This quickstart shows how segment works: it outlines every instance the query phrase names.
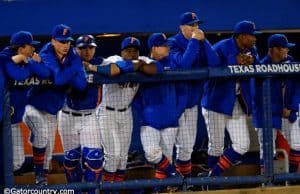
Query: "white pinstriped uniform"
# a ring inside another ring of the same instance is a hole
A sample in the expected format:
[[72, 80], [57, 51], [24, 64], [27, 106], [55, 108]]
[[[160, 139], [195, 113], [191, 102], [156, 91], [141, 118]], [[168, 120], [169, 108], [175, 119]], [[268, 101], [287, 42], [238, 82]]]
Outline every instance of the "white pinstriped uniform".
[[[124, 171], [126, 168], [128, 155], [128, 151], [131, 140], [132, 129], [133, 125], [131, 108], [130, 106], [132, 101], [134, 97], [137, 92], [139, 85], [138, 83], [119, 83], [117, 84], [103, 84], [103, 90], [102, 101], [97, 111], [97, 116], [99, 121], [101, 136], [103, 144], [105, 161], [104, 162], [104, 169], [109, 172], [115, 172], [119, 169]], [[119, 61], [123, 61], [122, 57], [116, 55], [110, 57], [106, 59], [103, 65]], [[139, 59], [141, 59], [148, 63], [153, 62], [149, 58], [140, 56]]]

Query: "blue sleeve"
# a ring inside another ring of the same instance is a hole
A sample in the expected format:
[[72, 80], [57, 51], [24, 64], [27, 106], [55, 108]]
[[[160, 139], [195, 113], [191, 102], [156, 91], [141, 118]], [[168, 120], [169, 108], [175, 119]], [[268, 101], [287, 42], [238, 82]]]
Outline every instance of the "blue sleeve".
[[97, 73], [104, 75], [110, 76], [111, 74], [111, 65], [105, 65], [103, 66], [97, 66]]
[[203, 43], [205, 51], [207, 62], [207, 63], [209, 67], [213, 67], [217, 66], [220, 62], [220, 59], [218, 54], [213, 48], [211, 44], [210, 44], [208, 40], [205, 40]]
[[181, 115], [184, 111], [186, 107], [187, 101], [187, 89], [186, 84], [182, 83], [175, 83], [176, 92], [177, 100], [177, 108], [176, 106], [177, 115], [178, 119], [179, 119]]
[[131, 60], [130, 62], [129, 60], [127, 61], [117, 61], [116, 64], [120, 69], [122, 73], [125, 73], [134, 72], [134, 66]]
[[[224, 52], [223, 51], [223, 45], [222, 45], [218, 43], [217, 43], [213, 45], [212, 48], [217, 54], [219, 58], [219, 63], [213, 67], [220, 66], [226, 66], [228, 65], [228, 61], [227, 60]], [[236, 61], [232, 62], [232, 64], [236, 64], [237, 63], [236, 60], [236, 56], [231, 56], [233, 61], [234, 60]]]
[[52, 55], [46, 54], [44, 55], [42, 54], [40, 55], [46, 67], [48, 67], [51, 71], [53, 75], [53, 81], [55, 85], [63, 85], [69, 82], [76, 73], [75, 67], [74, 69], [73, 66], [68, 66], [62, 69], [61, 70], [60, 65], [56, 58]]
[[30, 73], [29, 66], [26, 64], [23, 66], [20, 65], [15, 63], [11, 60], [7, 60], [7, 62], [5, 64], [6, 73], [7, 73], [9, 77], [13, 79], [18, 81], [22, 81], [26, 79], [30, 76]]
[[163, 66], [164, 65], [160, 64], [164, 62], [162, 61], [166, 59], [165, 58], [160, 61], [154, 61], [152, 62], [156, 65], [157, 73], [162, 73], [164, 70]]
[[179, 68], [191, 68], [197, 56], [200, 46], [199, 40], [193, 38], [189, 40], [189, 42], [186, 49], [184, 49], [180, 48], [177, 44], [175, 39], [171, 38], [169, 41], [170, 50], [170, 54], [173, 61], [177, 64]]
[[70, 80], [69, 84], [75, 88], [82, 91], [83, 90], [86, 88], [87, 84], [86, 78], [86, 74], [84, 70], [83, 65], [81, 69], [81, 70], [77, 72], [77, 74]]
[[28, 63], [28, 64], [31, 74], [33, 74], [37, 75], [39, 79], [45, 79], [49, 78], [49, 77], [51, 74], [50, 70], [45, 66], [43, 62], [40, 63], [31, 59], [30, 59]]
[[292, 110], [297, 111], [299, 110], [300, 94], [300, 83], [298, 80], [297, 82], [295, 81], [294, 83], [290, 83], [291, 87], [290, 91], [291, 95], [290, 100], [291, 104], [290, 102], [290, 107], [287, 107]]
[[256, 47], [253, 47], [253, 49], [251, 53], [254, 58], [254, 60], [253, 64], [260, 64], [260, 58], [258, 54], [257, 49]]

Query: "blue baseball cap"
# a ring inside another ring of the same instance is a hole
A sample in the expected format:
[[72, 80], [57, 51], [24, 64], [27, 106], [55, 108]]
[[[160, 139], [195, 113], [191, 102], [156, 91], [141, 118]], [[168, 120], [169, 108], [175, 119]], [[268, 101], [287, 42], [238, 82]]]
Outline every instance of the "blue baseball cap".
[[183, 13], [180, 17], [180, 25], [189, 25], [194, 23], [198, 23], [199, 24], [204, 22], [200, 20], [199, 20], [198, 16], [195, 13], [191, 12], [187, 12]]
[[234, 30], [234, 34], [243, 34], [256, 35], [261, 33], [259, 30], [258, 32], [255, 26], [255, 23], [251, 21], [247, 21], [245, 20], [240, 22], [239, 22], [235, 25]]
[[167, 38], [165, 34], [163, 33], [153, 33], [148, 39], [148, 48], [150, 49], [154, 46], [167, 46], [168, 44]]
[[79, 37], [76, 41], [76, 47], [86, 47], [90, 46], [93, 47], [97, 47], [97, 45], [95, 41], [95, 38], [91, 35], [83, 35]]
[[121, 44], [121, 50], [123, 50], [129, 47], [134, 47], [139, 49], [141, 46], [140, 42], [137, 38], [133, 37], [128, 37], [124, 39]]
[[41, 42], [33, 40], [33, 37], [31, 33], [27, 31], [21, 31], [14, 33], [11, 37], [10, 41], [10, 45], [26, 45], [24, 44], [32, 45], [36, 45], [40, 43]]
[[62, 24], [58, 24], [60, 25], [57, 25], [53, 28], [52, 37], [53, 38], [58, 41], [73, 41], [75, 40], [71, 37], [72, 33], [71, 28], [69, 26]]
[[289, 43], [287, 37], [285, 35], [281, 34], [275, 34], [271, 35], [268, 39], [268, 47], [270, 48], [277, 47], [288, 48], [293, 47], [297, 44], [293, 43]]

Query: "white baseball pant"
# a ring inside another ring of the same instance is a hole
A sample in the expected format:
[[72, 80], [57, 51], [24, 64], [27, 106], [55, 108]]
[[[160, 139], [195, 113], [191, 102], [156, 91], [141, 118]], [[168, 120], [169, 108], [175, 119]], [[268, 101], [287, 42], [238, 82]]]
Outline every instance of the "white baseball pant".
[[179, 120], [179, 124], [178, 133], [176, 139], [176, 150], [177, 154], [176, 159], [178, 159], [182, 161], [186, 161], [191, 159], [191, 155], [193, 151], [193, 147], [195, 143], [197, 131], [198, 110], [198, 106], [196, 104], [193, 108], [185, 109], [185, 111], [182, 115]]
[[31, 131], [31, 142], [34, 147], [41, 148], [45, 148], [46, 146], [46, 153], [45, 158], [44, 169], [49, 169], [49, 167], [52, 157], [52, 153], [54, 145], [55, 135], [56, 130], [57, 126], [57, 120], [56, 115], [54, 115], [44, 112], [38, 110], [34, 107], [28, 104], [25, 108], [25, 112], [23, 118], [23, 120], [27, 126], [28, 126]]
[[101, 144], [100, 133], [99, 125], [97, 120], [95, 111], [91, 112], [93, 114], [86, 115], [90, 113], [83, 113], [77, 112], [83, 115], [81, 116], [72, 116], [71, 111], [67, 111], [70, 113], [65, 113], [60, 111], [58, 115], [58, 128], [61, 138], [64, 151], [69, 151], [73, 149], [78, 148], [79, 146], [91, 148], [101, 148]]
[[289, 119], [282, 119], [282, 132], [284, 136], [286, 138], [290, 145], [291, 149], [299, 151], [300, 149], [300, 119], [298, 116], [296, 121], [292, 123], [287, 120]]
[[20, 169], [22, 166], [25, 160], [24, 147], [24, 142], [23, 137], [21, 131], [20, 124], [18, 123], [11, 125], [12, 133], [13, 154], [13, 167], [14, 171]]
[[208, 154], [212, 156], [220, 156], [223, 154], [224, 144], [225, 128], [226, 128], [230, 136], [232, 143], [232, 148], [238, 153], [243, 155], [245, 153], [249, 150], [250, 142], [249, 135], [249, 131], [247, 123], [247, 115], [243, 111], [237, 99], [234, 104], [233, 115], [229, 116], [222, 113], [219, 113], [202, 108], [202, 112], [205, 119], [206, 124], [208, 133], [209, 140], [208, 145]]
[[172, 158], [173, 150], [175, 142], [175, 138], [177, 134], [178, 128], [167, 128], [160, 130], [158, 130], [152, 127], [148, 126], [142, 126], [141, 129], [141, 140], [145, 154], [146, 159], [150, 162], [155, 164], [159, 163], [162, 158], [162, 154], [163, 154], [167, 157], [169, 161], [172, 161]]
[[[256, 130], [258, 134], [258, 138], [260, 145], [260, 157], [262, 160], [263, 156], [263, 129], [261, 128], [256, 128]], [[273, 142], [273, 156], [275, 156], [276, 152], [276, 147], [275, 143], [276, 141], [277, 129], [273, 128], [272, 130]]]
[[120, 170], [126, 170], [127, 161], [128, 157], [128, 152], [131, 140], [132, 130], [133, 125], [132, 122], [132, 112], [130, 106], [126, 111], [120, 112], [117, 110], [107, 110], [105, 106], [100, 106], [97, 111], [97, 115], [99, 122], [101, 137], [103, 145], [104, 151], [104, 169], [109, 172], [115, 172], [119, 169]]

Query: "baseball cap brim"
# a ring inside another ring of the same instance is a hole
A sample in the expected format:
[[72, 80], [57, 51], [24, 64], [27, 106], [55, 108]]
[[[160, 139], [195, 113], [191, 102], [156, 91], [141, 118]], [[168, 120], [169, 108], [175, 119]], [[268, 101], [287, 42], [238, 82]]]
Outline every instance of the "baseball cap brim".
[[40, 41], [36, 41], [34, 39], [31, 43], [31, 45], [36, 45], [40, 44]]
[[195, 20], [191, 21], [187, 23], [183, 24], [186, 25], [190, 25], [195, 23], [202, 24], [204, 22], [201, 20]]
[[140, 46], [134, 45], [128, 45], [124, 47], [120, 50], [123, 50], [129, 48], [138, 48], [136, 49], [140, 50]]
[[93, 47], [97, 47], [97, 44], [93, 43], [81, 43], [75, 46], [78, 47], [89, 47], [89, 46]]
[[168, 46], [168, 42], [166, 41], [164, 42], [156, 45], [152, 45], [154, 46], [161, 47]]
[[165, 42], [159, 46], [168, 46], [168, 41]]
[[75, 40], [71, 37], [66, 37], [68, 38], [55, 38], [55, 40], [60, 41], [73, 41]]
[[255, 31], [254, 30], [253, 35], [258, 35], [263, 33], [260, 31]]
[[293, 47], [297, 44], [293, 43], [288, 43], [287, 46], [288, 48]]

